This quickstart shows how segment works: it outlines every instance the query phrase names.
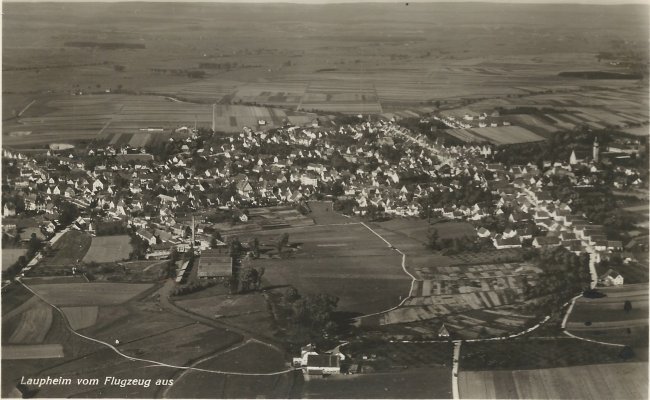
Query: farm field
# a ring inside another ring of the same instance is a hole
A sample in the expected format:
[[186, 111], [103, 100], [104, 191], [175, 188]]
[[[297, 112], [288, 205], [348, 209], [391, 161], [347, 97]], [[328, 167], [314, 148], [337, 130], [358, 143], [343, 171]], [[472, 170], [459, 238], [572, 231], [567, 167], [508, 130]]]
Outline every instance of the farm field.
[[46, 257], [40, 262], [38, 268], [55, 267], [70, 268], [83, 259], [91, 244], [91, 236], [82, 232], [73, 230], [67, 232], [52, 246], [53, 254], [52, 256]]
[[[268, 127], [281, 126], [286, 120], [298, 124], [304, 124], [312, 121], [315, 115], [311, 114], [272, 108], [240, 105], [200, 104], [175, 101], [162, 96], [105, 94], [101, 95], [70, 96], [43, 100], [44, 104], [40, 108], [40, 113], [35, 109], [30, 112], [37, 114], [32, 117], [24, 116], [17, 121], [7, 123], [5, 127], [7, 133], [4, 137], [7, 144], [49, 142], [55, 137], [64, 142], [69, 138], [101, 139], [113, 145], [118, 146], [127, 144], [133, 147], [143, 147], [158, 140], [158, 136], [169, 137], [171, 130], [184, 126], [214, 127], [215, 131], [228, 132], [239, 132], [244, 126], [257, 127], [260, 119], [266, 120]], [[18, 134], [21, 132], [32, 132], [28, 135]]]
[[331, 376], [327, 378], [314, 378], [304, 384], [303, 397], [308, 398], [409, 398], [413, 399], [422, 398], [451, 398], [451, 369], [442, 367], [413, 368], [397, 372], [385, 372], [366, 374]]
[[120, 235], [116, 236], [105, 236], [93, 237], [91, 243], [90, 247], [83, 259], [83, 262], [95, 262], [100, 263], [122, 261], [120, 260], [128, 259], [132, 248], [130, 244], [130, 237], [127, 235]]
[[31, 287], [33, 285], [58, 283], [62, 284], [69, 283], [87, 283], [88, 281], [84, 276], [80, 275], [71, 275], [67, 276], [53, 276], [31, 277], [25, 277], [20, 280]]
[[621, 353], [622, 347], [606, 345], [563, 336], [557, 338], [547, 337], [533, 338], [519, 338], [500, 341], [466, 342], [461, 346], [460, 362], [461, 368], [468, 371], [487, 370], [522, 370], [567, 367], [585, 365], [629, 362], [627, 363], [648, 361], [647, 349], [637, 348], [632, 358], [626, 360]]
[[[284, 374], [265, 376], [239, 376], [224, 374], [216, 374], [199, 371], [187, 371], [175, 380], [175, 384], [166, 393], [167, 397], [175, 398], [184, 395], [199, 398], [214, 397], [235, 398], [254, 398], [260, 396], [274, 398], [288, 398], [299, 372], [289, 372]], [[283, 356], [277, 350], [253, 340], [226, 350], [197, 364], [197, 368], [223, 371], [268, 373], [287, 369]]]
[[27, 249], [20, 248], [10, 249], [12, 248], [2, 249], [2, 271], [6, 270], [14, 264], [19, 258], [27, 253]]
[[[156, 360], [175, 365], [185, 365], [206, 355], [224, 350], [240, 342], [242, 338], [238, 334], [200, 324], [190, 319], [162, 311], [151, 302], [132, 302], [125, 305], [99, 307], [96, 323], [87, 328], [81, 328], [83, 333], [91, 337], [110, 342], [120, 339], [120, 351], [133, 356]], [[179, 370], [168, 368], [151, 367], [150, 364], [132, 361], [118, 356], [109, 349], [103, 347], [83, 357], [79, 357], [78, 353], [69, 352], [64, 344], [67, 362], [40, 369], [38, 373], [44, 375], [69, 377], [74, 380], [80, 371], [84, 371], [84, 377], [92, 378], [96, 377], [103, 381], [105, 376], [113, 376], [121, 378], [134, 378], [173, 379]], [[99, 386], [93, 387], [73, 385], [67, 386], [54, 386], [41, 388], [40, 394], [47, 397], [56, 397], [83, 396], [152, 398], [163, 388], [152, 384], [149, 388], [139, 387]], [[76, 313], [77, 322], [88, 322], [89, 309], [81, 313]], [[64, 328], [58, 321], [56, 330]], [[49, 340], [56, 340], [55, 336], [48, 335]], [[65, 337], [58, 333], [59, 340]], [[68, 317], [73, 315], [64, 310]]]
[[244, 314], [254, 314], [261, 313], [265, 314], [267, 312], [265, 299], [261, 294], [254, 293], [243, 295], [233, 295], [227, 294], [189, 299], [184, 299], [184, 296], [178, 297], [175, 303], [180, 307], [210, 318], [218, 317], [232, 317]]
[[309, 201], [308, 204], [311, 211], [306, 217], [313, 219], [314, 223], [318, 225], [322, 225], [337, 224], [353, 222], [355, 220], [336, 212], [334, 212], [332, 207], [333, 203], [330, 201]]
[[60, 344], [39, 344], [35, 345], [2, 345], [2, 360], [44, 359], [51, 358], [60, 358], [64, 357], [63, 348]]
[[[632, 96], [641, 91], [637, 81], [595, 80], [558, 76], [558, 72], [579, 70], [620, 71], [621, 67], [612, 66], [593, 57], [613, 40], [624, 40], [627, 50], [647, 58], [647, 50], [638, 37], [647, 37], [647, 26], [641, 6], [620, 7], [605, 14], [597, 7], [587, 13], [576, 5], [562, 8], [538, 7], [545, 21], [571, 21], [549, 35], [540, 35], [529, 27], [552, 28], [534, 17], [529, 4], [502, 8], [487, 21], [483, 18], [494, 10], [484, 5], [428, 4], [402, 9], [366, 5], [320, 6], [317, 14], [306, 5], [290, 8], [286, 5], [245, 5], [231, 9], [219, 4], [176, 10], [173, 5], [87, 5], [73, 10], [20, 4], [8, 7], [15, 17], [5, 28], [3, 82], [3, 109], [7, 115], [17, 115], [33, 100], [38, 100], [20, 116], [20, 122], [7, 120], [3, 136], [6, 145], [32, 146], [61, 140], [90, 140], [101, 132], [111, 134], [130, 133], [159, 119], [165, 126], [174, 117], [174, 123], [211, 125], [210, 104], [242, 107], [241, 111], [228, 110], [216, 124], [221, 130], [236, 129], [266, 115], [271, 125], [285, 116], [294, 123], [306, 123], [310, 117], [295, 110], [318, 109], [326, 112], [420, 114], [440, 100], [451, 106], [482, 98], [478, 107], [493, 108], [493, 104], [549, 104], [592, 109], [578, 111], [580, 119], [589, 120], [589, 112], [599, 108], [605, 112], [596, 120], [585, 122], [593, 127], [604, 124], [647, 120], [645, 93], [638, 103]], [[107, 34], [106, 40], [140, 45], [130, 50], [71, 46], [67, 43]], [[108, 98], [133, 99], [136, 104], [149, 97], [166, 106], [138, 110], [130, 101], [103, 103]], [[382, 32], [369, 32], [363, 27], [384, 19], [388, 12], [392, 19]], [[583, 35], [593, 26], [601, 26], [607, 34], [586, 43]], [[70, 117], [74, 109], [53, 110], [60, 100], [78, 102], [77, 119]], [[495, 30], [485, 31], [486, 24], [511, 25], [517, 30], [517, 40], [512, 40], [511, 31]], [[318, 29], [303, 29], [299, 38], [293, 30], [312, 17]], [[169, 24], [164, 31], [159, 27], [168, 22], [169, 15], [183, 15], [182, 22]], [[26, 22], [38, 21], [38, 28], [26, 33], [21, 29]], [[255, 33], [236, 22], [244, 20], [257, 27]], [[79, 33], [67, 30], [67, 23], [79, 27]], [[139, 111], [143, 114], [141, 121], [133, 118]], [[201, 102], [189, 106], [181, 100]], [[121, 17], [117, 25], [106, 22]], [[172, 59], [164, 55], [171, 52], [177, 56]], [[139, 33], [129, 34], [136, 25]], [[139, 144], [145, 137], [132, 140]], [[247, 105], [259, 106], [257, 111]]]
[[[568, 331], [578, 336], [603, 341], [635, 346], [647, 347], [648, 321], [648, 284], [635, 284], [616, 287], [601, 288], [597, 289], [606, 295], [605, 297], [591, 299], [582, 297], [577, 300], [566, 325]], [[628, 313], [624, 309], [624, 303], [629, 300], [633, 308]]]
[[491, 127], [458, 129], [452, 129], [446, 130], [447, 133], [463, 141], [471, 143], [480, 143], [487, 142], [498, 145], [505, 145], [523, 143], [536, 142], [545, 140], [545, 138], [534, 133], [524, 127], [512, 126]]
[[42, 343], [46, 336], [52, 324], [53, 319], [52, 308], [47, 304], [41, 301], [33, 302], [31, 306], [18, 317], [17, 325], [11, 334], [8, 341], [11, 344], [23, 344]]
[[631, 128], [623, 129], [623, 131], [632, 135], [641, 137], [650, 136], [650, 128], [646, 123], [646, 125], [634, 128]]
[[81, 307], [62, 307], [61, 309], [73, 330], [78, 330], [90, 327], [90, 326], [94, 325], [97, 320], [98, 312], [98, 306], [83, 306]]
[[[301, 294], [316, 293], [325, 293], [339, 297], [338, 310], [361, 313], [377, 312], [397, 305], [403, 296], [408, 295], [411, 280], [401, 268], [401, 257], [384, 242], [363, 226], [358, 224], [335, 226], [316, 226], [299, 229], [275, 230], [271, 233], [259, 235], [261, 243], [275, 243], [283, 232], [289, 233], [289, 242], [298, 246], [298, 250], [289, 258], [281, 259], [261, 259], [253, 261], [253, 266], [265, 266], [264, 286], [293, 285]], [[363, 263], [358, 262], [363, 259]]]
[[396, 218], [388, 221], [378, 223], [382, 228], [402, 234], [409, 238], [416, 240], [424, 244], [428, 243], [428, 234], [431, 229], [436, 229], [441, 239], [462, 237], [469, 236], [471, 237], [476, 235], [476, 231], [471, 224], [463, 222], [440, 222], [429, 225], [427, 221], [422, 219], [400, 218]]
[[374, 354], [377, 359], [364, 360], [363, 364], [374, 368], [378, 371], [383, 371], [402, 368], [439, 367], [448, 367], [452, 365], [453, 349], [453, 344], [449, 342], [409, 343], [398, 342], [392, 343], [379, 342], [375, 344], [352, 342], [349, 346], [349, 351], [354, 357], [361, 358], [363, 355]]
[[172, 386], [166, 394], [166, 398], [243, 398], [247, 399], [254, 398], [277, 398], [281, 399], [294, 398], [296, 380], [303, 380], [300, 372], [296, 372], [273, 376], [242, 376], [215, 374], [191, 371]]
[[648, 391], [648, 363], [607, 364], [601, 364], [563, 368], [510, 371], [463, 371], [459, 373], [460, 398], [472, 399], [506, 399], [517, 398], [554, 399], [564, 398], [587, 399], [646, 399]]
[[[523, 114], [504, 114], [499, 120], [511, 122], [512, 125], [530, 129], [540, 133], [547, 133], [556, 130], [569, 130], [581, 125], [586, 125], [594, 129], [602, 129], [606, 127], [615, 127], [634, 135], [641, 136], [647, 136], [649, 131], [647, 125], [649, 116], [648, 109], [647, 89], [637, 85], [612, 87], [608, 87], [602, 86], [575, 88], [566, 87], [556, 93], [539, 93], [516, 99], [495, 99], [483, 100], [473, 103], [468, 107], [475, 113], [485, 112], [489, 114], [497, 107], [510, 108], [518, 107], [541, 108], [550, 109], [535, 115]], [[480, 134], [485, 128], [477, 129], [471, 131]], [[644, 124], [640, 127], [627, 128], [639, 124]], [[447, 111], [453, 114], [455, 110]], [[612, 84], [608, 81], [606, 85]]]
[[30, 287], [47, 301], [58, 306], [78, 306], [101, 305], [111, 305], [123, 303], [136, 296], [151, 287], [151, 284], [98, 283], [55, 283], [51, 284], [44, 284], [34, 285]]
[[253, 208], [249, 209], [249, 218], [247, 222], [234, 225], [223, 222], [214, 224], [215, 229], [218, 229], [226, 238], [239, 235], [247, 235], [261, 230], [274, 231], [281, 228], [293, 228], [306, 227], [314, 225], [314, 219], [309, 215], [305, 216], [291, 206], [277, 206], [273, 207], [267, 207]]
[[28, 301], [34, 297], [32, 293], [26, 289], [23, 285], [13, 283], [2, 289], [2, 296], [0, 296], [1, 302], [2, 315], [3, 317], [10, 313], [15, 313]]

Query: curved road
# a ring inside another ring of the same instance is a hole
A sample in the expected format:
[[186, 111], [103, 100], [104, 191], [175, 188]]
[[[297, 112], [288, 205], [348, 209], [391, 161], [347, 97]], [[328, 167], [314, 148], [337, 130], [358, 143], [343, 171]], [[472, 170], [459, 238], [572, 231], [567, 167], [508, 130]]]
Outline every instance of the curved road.
[[[62, 316], [65, 322], [67, 329], [73, 334], [84, 339], [97, 343], [110, 349], [115, 353], [124, 358], [133, 361], [139, 361], [162, 367], [174, 368], [181, 370], [191, 370], [209, 373], [220, 374], [246, 376], [271, 376], [280, 375], [294, 371], [294, 367], [279, 371], [266, 373], [250, 373], [216, 370], [207, 369], [188, 366], [182, 366], [164, 363], [157, 361], [130, 356], [121, 352], [121, 351], [111, 344], [82, 334], [72, 329], [63, 312], [59, 307], [49, 302], [25, 284], [19, 279], [16, 280], [33, 294], [59, 312]], [[212, 324], [215, 322], [203, 317], [201, 318], [211, 322], [207, 325], [223, 327], [220, 324]], [[185, 312], [190, 318], [197, 320], [196, 316], [190, 313]], [[162, 295], [161, 299], [166, 298], [168, 303], [168, 298]], [[237, 332], [238, 330], [228, 328], [226, 328]], [[161, 290], [169, 286], [166, 284]], [[245, 337], [250, 335], [246, 332]], [[176, 306], [171, 306], [176, 309]]]

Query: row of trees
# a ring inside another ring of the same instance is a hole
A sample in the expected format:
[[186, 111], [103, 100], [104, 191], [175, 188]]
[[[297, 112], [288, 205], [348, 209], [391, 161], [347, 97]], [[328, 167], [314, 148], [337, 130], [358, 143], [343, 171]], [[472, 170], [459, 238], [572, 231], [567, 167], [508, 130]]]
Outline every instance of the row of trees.
[[259, 290], [261, 286], [263, 276], [265, 272], [265, 267], [256, 268], [249, 266], [246, 267], [241, 269], [237, 275], [233, 275], [234, 280], [231, 282], [235, 285], [231, 287], [231, 291], [235, 291], [237, 293], [246, 293], [252, 291]]
[[337, 330], [337, 325], [334, 316], [339, 301], [337, 297], [322, 293], [303, 296], [294, 288], [289, 287], [278, 299], [268, 300], [273, 302], [270, 306], [276, 322], [285, 333], [289, 342], [298, 343], [317, 342]]
[[437, 229], [432, 228], [428, 234], [428, 247], [433, 250], [437, 251], [441, 251], [443, 255], [453, 255], [468, 251], [471, 252], [478, 252], [490, 249], [494, 249], [491, 239], [466, 236], [461, 236], [453, 238], [440, 238]]

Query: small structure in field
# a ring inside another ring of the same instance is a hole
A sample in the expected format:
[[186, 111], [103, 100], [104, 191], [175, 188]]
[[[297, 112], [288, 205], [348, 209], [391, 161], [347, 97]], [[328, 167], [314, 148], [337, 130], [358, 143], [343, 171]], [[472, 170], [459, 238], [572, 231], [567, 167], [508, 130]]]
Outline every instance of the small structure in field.
[[443, 338], [449, 338], [450, 335], [449, 332], [443, 323], [438, 331], [438, 337]]
[[599, 279], [599, 283], [603, 286], [619, 286], [624, 284], [624, 279], [622, 275], [616, 271], [612, 269], [608, 269], [606, 273], [602, 275]]
[[202, 279], [207, 279], [228, 277], [232, 276], [233, 260], [226, 249], [220, 248], [222, 249], [210, 249], [202, 251], [200, 259], [198, 261], [198, 265], [197, 276]]
[[293, 366], [302, 368], [304, 373], [311, 375], [323, 375], [323, 376], [341, 373], [340, 363], [345, 357], [339, 350], [330, 354], [320, 354], [315, 350], [315, 346], [309, 344], [301, 348], [301, 357], [293, 357]]

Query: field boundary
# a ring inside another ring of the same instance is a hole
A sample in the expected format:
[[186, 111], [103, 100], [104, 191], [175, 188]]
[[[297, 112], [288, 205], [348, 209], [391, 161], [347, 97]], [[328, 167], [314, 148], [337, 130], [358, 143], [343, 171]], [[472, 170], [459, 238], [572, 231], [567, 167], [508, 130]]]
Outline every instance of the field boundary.
[[108, 348], [123, 358], [133, 361], [139, 361], [151, 364], [157, 366], [185, 370], [192, 370], [202, 372], [227, 375], [250, 376], [271, 376], [282, 375], [294, 371], [294, 368], [290, 368], [280, 371], [265, 373], [250, 373], [214, 370], [199, 368], [188, 366], [181, 366], [130, 356], [123, 353], [114, 346], [109, 343], [84, 335], [71, 328], [62, 310], [57, 306], [48, 302], [19, 279], [16, 279], [19, 283], [36, 296], [59, 312], [64, 317], [67, 329], [73, 334], [82, 338], [102, 345]]
[[363, 222], [359, 222], [362, 225], [379, 238], [386, 243], [389, 247], [397, 252], [402, 256], [401, 265], [402, 270], [411, 278], [411, 284], [410, 288], [409, 293], [399, 304], [389, 309], [357, 317], [355, 319], [359, 321], [364, 318], [389, 312], [398, 308], [402, 306], [407, 300], [411, 298], [411, 294], [413, 291], [414, 285], [417, 280], [414, 275], [409, 272], [406, 267], [406, 254], [394, 246], [377, 232], [371, 228]]
[[578, 298], [582, 297], [582, 294], [581, 294], [574, 297], [570, 302], [569, 308], [568, 308], [566, 313], [562, 321], [561, 328], [563, 333], [569, 337], [584, 341], [605, 345], [619, 347], [625, 347], [625, 345], [616, 343], [607, 342], [599, 341], [578, 336], [571, 333], [567, 331], [566, 326], [569, 317]]

